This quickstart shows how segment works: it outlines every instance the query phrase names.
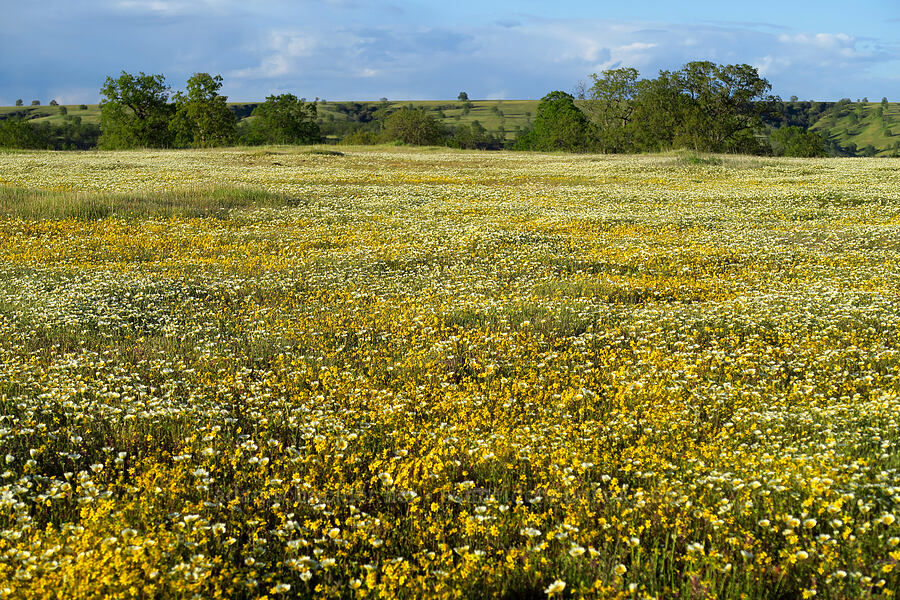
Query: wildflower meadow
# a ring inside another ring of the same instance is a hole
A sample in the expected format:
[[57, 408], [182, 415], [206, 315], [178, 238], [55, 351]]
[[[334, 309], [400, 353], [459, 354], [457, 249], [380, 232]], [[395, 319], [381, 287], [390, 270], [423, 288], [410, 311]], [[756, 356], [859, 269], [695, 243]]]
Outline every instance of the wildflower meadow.
[[399, 148], [270, 147], [215, 150], [0, 153], [0, 598], [834, 598], [890, 598], [900, 584], [900, 160], [535, 154]]

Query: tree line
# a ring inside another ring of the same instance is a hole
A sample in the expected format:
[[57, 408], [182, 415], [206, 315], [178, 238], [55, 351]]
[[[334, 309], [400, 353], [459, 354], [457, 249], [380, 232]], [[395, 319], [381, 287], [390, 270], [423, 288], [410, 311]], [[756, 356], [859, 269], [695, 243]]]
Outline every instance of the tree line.
[[222, 76], [213, 76], [208, 73], [197, 73], [187, 80], [186, 91], [172, 94], [162, 75], [132, 74], [124, 72], [117, 78], [108, 77], [101, 91], [101, 110], [99, 147], [110, 149], [133, 148], [167, 148], [190, 147], [203, 148], [236, 144], [306, 144], [321, 141], [316, 118], [316, 105], [290, 94], [271, 95], [252, 111], [253, 118], [238, 124], [237, 115], [227, 107], [227, 97], [220, 94]]
[[[317, 104], [290, 94], [271, 95], [239, 116], [221, 93], [222, 76], [198, 72], [187, 80], [185, 91], [173, 92], [162, 74], [126, 73], [106, 78], [101, 94], [99, 127], [71, 119], [63, 125], [34, 125], [18, 117], [0, 121], [0, 147], [75, 149], [173, 148], [271, 144], [306, 144], [324, 141], [324, 134], [348, 144], [402, 143], [412, 145], [442, 145], [459, 148], [618, 153], [653, 152], [684, 148], [702, 152], [764, 154], [795, 156], [855, 155], [858, 149], [841, 146], [809, 128], [818, 118], [849, 115], [848, 98], [837, 103], [800, 102], [794, 97], [787, 103], [770, 94], [771, 84], [747, 64], [721, 65], [707, 61], [694, 61], [675, 71], [660, 71], [656, 78], [643, 79], [634, 68], [616, 68], [594, 75], [573, 94], [556, 90], [541, 98], [534, 121], [511, 139], [488, 131], [478, 121], [449, 127], [431, 113], [413, 105], [397, 108], [384, 99], [378, 104], [344, 103], [336, 106], [347, 118], [318, 121]], [[464, 91], [458, 96], [465, 114], [472, 105]], [[858, 153], [875, 154], [867, 148]]]
[[82, 149], [97, 147], [104, 149], [212, 147], [236, 144], [254, 145], [269, 144], [308, 144], [322, 141], [316, 119], [316, 105], [291, 94], [270, 95], [252, 111], [252, 119], [239, 120], [227, 104], [227, 97], [219, 93], [222, 86], [222, 76], [198, 72], [187, 80], [185, 92], [172, 92], [163, 75], [139, 73], [135, 75], [123, 71], [118, 78], [107, 77], [101, 90], [100, 125], [82, 125], [79, 117], [66, 125], [33, 124], [17, 116], [0, 121], [0, 147], [36, 149]]
[[528, 150], [590, 151], [612, 153], [656, 152], [680, 148], [703, 152], [788, 155], [793, 156], [826, 156], [829, 152], [828, 141], [821, 135], [796, 125], [776, 130], [770, 137], [764, 132], [785, 104], [769, 93], [772, 86], [750, 65], [720, 65], [707, 61], [689, 62], [678, 71], [660, 71], [657, 78], [641, 79], [637, 70], [632, 68], [618, 68], [591, 75], [591, 84], [582, 84], [577, 96], [561, 91], [551, 92], [541, 100], [533, 127], [516, 141], [516, 149]]

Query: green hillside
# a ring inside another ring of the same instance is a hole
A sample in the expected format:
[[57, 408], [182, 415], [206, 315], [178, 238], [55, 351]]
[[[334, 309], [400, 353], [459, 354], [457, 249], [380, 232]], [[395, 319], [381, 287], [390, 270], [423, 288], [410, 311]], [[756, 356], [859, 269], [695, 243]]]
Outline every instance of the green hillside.
[[875, 156], [885, 156], [900, 155], [900, 103], [849, 102], [843, 101], [837, 103], [822, 115], [810, 128], [825, 135], [831, 140], [852, 151], [855, 147], [855, 154], [867, 154]]
[[423, 109], [437, 117], [444, 125], [450, 128], [470, 124], [477, 120], [490, 134], [503, 134], [506, 139], [513, 139], [517, 131], [524, 129], [533, 121], [538, 105], [538, 100], [475, 100], [467, 102], [456, 101], [336, 102], [320, 101], [317, 105], [319, 122], [327, 134], [332, 127], [341, 123], [364, 122], [373, 117], [376, 111], [389, 112], [410, 106]]
[[[43, 106], [0, 107], [0, 119], [19, 117], [39, 123], [49, 122], [56, 124], [61, 124], [77, 116], [81, 118], [83, 123], [99, 123], [100, 117], [99, 105], [81, 105]], [[65, 108], [66, 115], [62, 114], [61, 108]]]

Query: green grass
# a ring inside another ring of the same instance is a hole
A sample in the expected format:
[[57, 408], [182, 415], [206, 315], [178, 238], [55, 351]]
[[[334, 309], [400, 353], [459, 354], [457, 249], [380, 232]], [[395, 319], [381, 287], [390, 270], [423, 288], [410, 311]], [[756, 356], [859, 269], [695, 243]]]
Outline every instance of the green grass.
[[235, 187], [154, 192], [137, 194], [115, 193], [98, 194], [80, 191], [53, 191], [0, 186], [0, 218], [19, 218], [27, 220], [60, 219], [71, 219], [90, 221], [114, 216], [123, 218], [217, 217], [227, 217], [232, 210], [266, 206], [285, 206], [296, 202], [287, 196], [262, 190]]
[[[858, 122], [854, 123], [851, 114], [857, 114], [858, 103], [850, 104], [850, 110], [837, 117], [829, 113], [825, 115], [809, 128], [812, 130], [820, 132], [841, 145], [846, 146], [852, 143], [860, 150], [870, 145], [876, 149], [878, 156], [892, 156], [895, 151], [894, 147], [900, 140], [900, 103], [889, 103], [882, 117], [877, 117], [877, 110], [880, 106], [880, 102], [869, 102], [864, 105], [862, 116], [858, 116]], [[885, 131], [890, 129], [893, 135], [888, 136]]]
[[35, 106], [26, 105], [21, 107], [0, 107], [0, 119], [19, 113], [24, 113], [24, 117], [37, 123], [48, 122], [58, 124], [64, 123], [67, 117], [81, 116], [83, 123], [99, 123], [100, 117], [99, 104], [87, 105], [87, 109], [81, 109], [79, 104], [72, 105], [59, 105], [67, 107], [67, 115], [60, 115], [59, 106], [51, 106], [47, 105]]

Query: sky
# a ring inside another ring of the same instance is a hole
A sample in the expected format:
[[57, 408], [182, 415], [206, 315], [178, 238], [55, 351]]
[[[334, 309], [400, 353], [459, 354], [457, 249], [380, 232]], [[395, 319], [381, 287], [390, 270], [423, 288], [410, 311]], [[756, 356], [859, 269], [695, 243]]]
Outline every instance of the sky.
[[407, 100], [454, 99], [463, 90], [473, 99], [538, 99], [553, 89], [572, 92], [593, 73], [617, 67], [635, 67], [646, 78], [695, 60], [754, 65], [782, 98], [826, 100], [869, 98], [900, 101], [900, 0], [871, 0], [858, 6], [843, 0], [755, 0], [751, 2], [644, 0], [495, 0], [44, 0], [40, 2], [0, 1], [0, 105], [55, 99], [62, 104], [96, 103], [105, 78], [122, 72], [163, 74], [173, 90], [182, 89], [187, 78], [197, 71], [223, 75], [223, 92], [233, 101], [259, 101], [271, 94], [292, 93], [299, 97], [333, 100]]

